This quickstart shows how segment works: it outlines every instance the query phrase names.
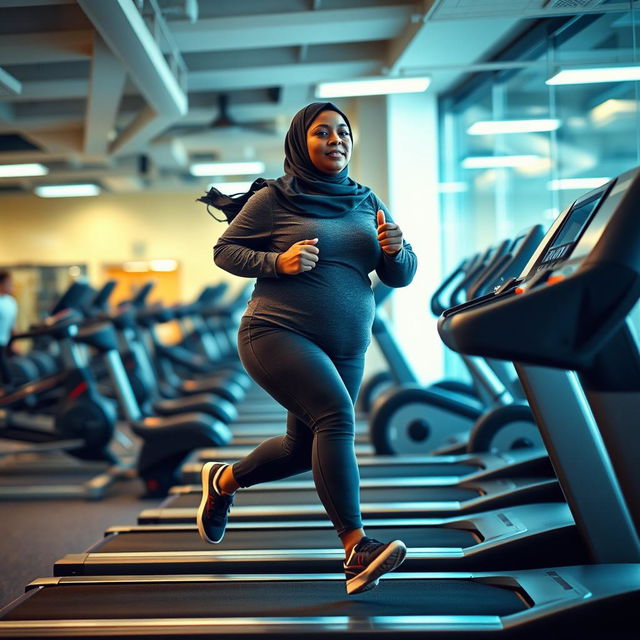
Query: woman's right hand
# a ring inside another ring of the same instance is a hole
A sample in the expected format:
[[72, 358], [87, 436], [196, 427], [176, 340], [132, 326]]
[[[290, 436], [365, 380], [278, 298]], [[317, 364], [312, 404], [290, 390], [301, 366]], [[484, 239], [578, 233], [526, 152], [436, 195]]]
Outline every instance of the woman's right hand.
[[278, 256], [276, 260], [276, 270], [278, 274], [292, 275], [296, 275], [303, 272], [309, 271], [315, 267], [318, 260], [319, 250], [317, 246], [318, 238], [303, 240], [293, 244], [288, 250]]

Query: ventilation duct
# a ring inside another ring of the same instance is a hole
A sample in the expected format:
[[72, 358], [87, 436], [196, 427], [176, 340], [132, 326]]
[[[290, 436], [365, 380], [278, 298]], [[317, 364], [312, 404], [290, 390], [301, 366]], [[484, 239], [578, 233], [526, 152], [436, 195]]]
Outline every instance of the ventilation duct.
[[550, 9], [570, 9], [575, 8], [577, 9], [592, 8], [601, 4], [605, 1], [603, 0], [545, 0], [543, 7]]

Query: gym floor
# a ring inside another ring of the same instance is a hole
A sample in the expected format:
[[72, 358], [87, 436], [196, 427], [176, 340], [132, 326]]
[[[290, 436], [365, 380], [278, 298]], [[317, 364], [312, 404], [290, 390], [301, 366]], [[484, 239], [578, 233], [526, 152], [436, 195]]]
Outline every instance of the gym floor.
[[142, 486], [137, 479], [119, 481], [113, 486], [106, 497], [98, 501], [90, 501], [82, 499], [58, 499], [11, 501], [0, 501], [0, 528], [2, 532], [0, 543], [0, 559], [2, 570], [0, 577], [0, 608], [24, 592], [24, 587], [35, 578], [53, 576], [53, 563], [65, 554], [81, 552], [100, 538], [108, 527], [120, 525], [135, 525], [139, 512], [146, 508], [151, 508], [160, 503], [159, 499], [141, 500]]

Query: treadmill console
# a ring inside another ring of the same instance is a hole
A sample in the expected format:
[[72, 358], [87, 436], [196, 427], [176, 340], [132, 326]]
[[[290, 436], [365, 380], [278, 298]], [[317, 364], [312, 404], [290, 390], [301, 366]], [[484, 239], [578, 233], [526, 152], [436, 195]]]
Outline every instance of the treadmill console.
[[[605, 185], [582, 196], [560, 214], [517, 279], [491, 294], [445, 311], [438, 324], [438, 331], [447, 346], [462, 353], [573, 369], [594, 354], [619, 320], [616, 314], [630, 312], [620, 300], [635, 300], [636, 290], [640, 288], [640, 251], [638, 207], [640, 203], [640, 167], [625, 173]], [[535, 323], [528, 323], [529, 318], [537, 318]]]
[[526, 288], [546, 281], [554, 272], [566, 277], [575, 271], [594, 248], [611, 217], [617, 209], [629, 187], [638, 176], [640, 170], [634, 169], [579, 198], [560, 214], [518, 279], [518, 284]]
[[574, 203], [571, 207], [562, 225], [551, 241], [549, 246], [541, 257], [537, 269], [552, 267], [556, 264], [567, 259], [571, 254], [581, 236], [612, 184], [608, 183], [603, 189], [588, 194]]

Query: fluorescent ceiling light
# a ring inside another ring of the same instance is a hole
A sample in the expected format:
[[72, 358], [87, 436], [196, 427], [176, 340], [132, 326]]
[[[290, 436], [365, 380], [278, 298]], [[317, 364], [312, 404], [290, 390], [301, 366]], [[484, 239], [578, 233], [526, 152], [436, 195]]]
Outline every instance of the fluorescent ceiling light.
[[468, 191], [468, 185], [466, 182], [458, 181], [452, 181], [448, 182], [438, 183], [438, 189], [440, 193], [460, 193]]
[[11, 177], [21, 177], [40, 176], [48, 174], [48, 168], [41, 164], [37, 163], [30, 163], [26, 164], [0, 165], [0, 178]]
[[618, 116], [627, 115], [635, 115], [638, 111], [638, 104], [635, 100], [627, 99], [617, 99], [611, 98], [601, 103], [592, 109], [590, 113], [592, 121], [597, 125], [604, 126], [614, 121]]
[[462, 161], [462, 167], [470, 169], [505, 168], [520, 167], [539, 162], [541, 156], [533, 155], [506, 155], [502, 156], [469, 156]]
[[557, 130], [561, 122], [557, 119], [522, 119], [520, 120], [506, 120], [480, 121], [476, 122], [468, 128], [467, 133], [471, 135], [482, 135], [503, 134], [524, 133], [541, 132]]
[[122, 265], [122, 269], [126, 272], [135, 273], [142, 273], [150, 271], [157, 272], [167, 272], [176, 271], [178, 267], [177, 261], [172, 259], [158, 259], [148, 261], [144, 260], [136, 261], [130, 261], [126, 262]]
[[365, 78], [357, 80], [321, 83], [317, 85], [315, 95], [319, 98], [329, 98], [376, 95], [403, 93], [414, 93], [426, 91], [431, 81], [429, 77], [390, 77], [388, 78]]
[[230, 162], [224, 163], [220, 162], [210, 163], [195, 163], [190, 166], [190, 173], [195, 176], [205, 176], [248, 175], [259, 174], [265, 171], [265, 167], [264, 162], [254, 161], [252, 162]]
[[214, 183], [210, 184], [208, 188], [214, 187], [226, 195], [230, 195], [247, 192], [250, 188], [252, 183], [250, 182], [243, 182], [239, 181], [235, 182], [224, 182]]
[[129, 273], [141, 273], [149, 271], [149, 265], [147, 261], [127, 261], [122, 266], [122, 270]]
[[548, 188], [553, 191], [575, 189], [580, 190], [597, 188], [609, 182], [610, 178], [606, 177], [596, 177], [594, 178], [584, 178], [562, 179], [553, 180], [548, 183]]
[[546, 80], [546, 85], [561, 85], [584, 84], [610, 82], [635, 81], [640, 80], [640, 66], [618, 66], [614, 67], [604, 67], [588, 68], [566, 69], [561, 70], [552, 77]]
[[170, 259], [157, 259], [150, 261], [150, 267], [152, 271], [161, 272], [169, 272], [177, 270], [178, 264], [176, 260]]
[[39, 186], [35, 187], [35, 194], [41, 197], [80, 197], [95, 196], [101, 193], [101, 189], [95, 184], [67, 184], [65, 185], [53, 185]]
[[551, 160], [549, 157], [541, 156], [536, 161], [526, 164], [521, 165], [516, 167], [516, 171], [522, 175], [528, 177], [534, 177], [542, 175], [548, 175], [553, 165]]

